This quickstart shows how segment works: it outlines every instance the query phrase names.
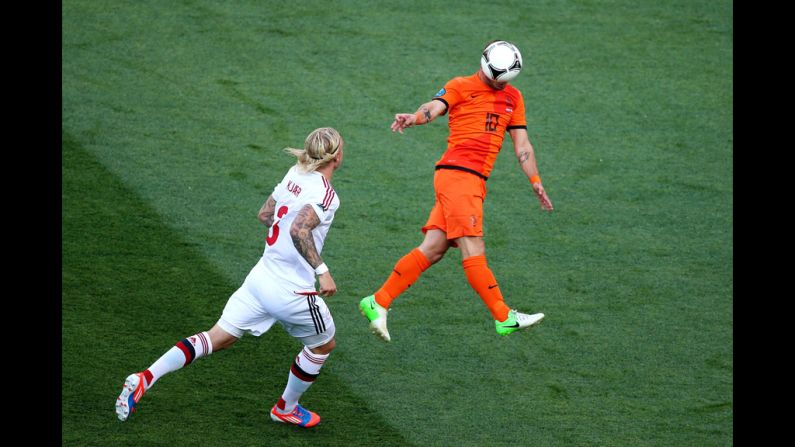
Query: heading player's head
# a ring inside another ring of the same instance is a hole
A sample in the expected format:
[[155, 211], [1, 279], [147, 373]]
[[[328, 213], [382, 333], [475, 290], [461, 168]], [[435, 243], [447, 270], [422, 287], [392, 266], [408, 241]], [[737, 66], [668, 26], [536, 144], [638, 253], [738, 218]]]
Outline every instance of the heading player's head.
[[508, 84], [512, 80], [518, 75], [522, 68], [522, 56], [518, 49], [513, 43], [503, 40], [496, 39], [489, 42], [485, 45], [482, 51], [480, 61], [480, 68], [478, 75], [481, 80], [492, 88], [498, 90], [504, 89]]
[[344, 142], [338, 131], [330, 127], [322, 127], [314, 130], [305, 138], [304, 149], [286, 148], [287, 152], [293, 155], [297, 158], [297, 163], [302, 171], [309, 172], [322, 168], [332, 163], [336, 163], [335, 168], [341, 164], [343, 155], [343, 148]]

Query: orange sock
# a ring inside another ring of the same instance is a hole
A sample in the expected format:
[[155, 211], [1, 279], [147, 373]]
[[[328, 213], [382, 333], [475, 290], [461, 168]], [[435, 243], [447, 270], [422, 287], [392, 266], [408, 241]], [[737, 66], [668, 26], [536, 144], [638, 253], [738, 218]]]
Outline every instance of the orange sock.
[[472, 288], [476, 291], [490, 311], [494, 319], [498, 321], [503, 321], [507, 319], [510, 309], [504, 302], [503, 297], [498, 287], [496, 279], [487, 264], [485, 254], [464, 259], [462, 263], [468, 280]]
[[415, 282], [419, 277], [431, 264], [430, 262], [417, 247], [399, 260], [395, 266], [393, 271], [383, 285], [375, 294], [375, 301], [384, 308], [388, 308], [393, 300]]

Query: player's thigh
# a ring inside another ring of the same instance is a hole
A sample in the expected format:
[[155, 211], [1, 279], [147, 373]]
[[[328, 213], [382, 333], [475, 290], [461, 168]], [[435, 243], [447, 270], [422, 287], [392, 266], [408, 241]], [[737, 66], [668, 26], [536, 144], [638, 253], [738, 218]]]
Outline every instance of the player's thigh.
[[217, 326], [236, 338], [242, 337], [246, 332], [256, 336], [260, 336], [269, 330], [277, 320], [265, 308], [260, 305], [259, 300], [251, 291], [246, 282], [240, 287], [229, 298], [217, 323]]
[[323, 298], [314, 293], [297, 293], [293, 292], [292, 296], [287, 295], [287, 303], [272, 303], [272, 307], [268, 307], [272, 313], [290, 335], [298, 339], [309, 348], [316, 348], [333, 341], [336, 330], [335, 323], [330, 310]]
[[440, 204], [446, 225], [446, 236], [452, 241], [464, 236], [483, 237], [483, 205], [486, 193], [485, 182], [482, 178], [470, 173], [454, 170], [440, 170], [436, 172], [444, 172], [435, 183], [437, 195], [437, 200]]
[[245, 328], [253, 334], [259, 335], [268, 329], [277, 320], [290, 335], [299, 339], [310, 349], [327, 343], [334, 338], [335, 324], [330, 311], [322, 297], [318, 296], [314, 289], [296, 290], [296, 285], [273, 274], [258, 265], [247, 278], [240, 292], [241, 302], [249, 307], [248, 312], [267, 318], [252, 322], [256, 325]]

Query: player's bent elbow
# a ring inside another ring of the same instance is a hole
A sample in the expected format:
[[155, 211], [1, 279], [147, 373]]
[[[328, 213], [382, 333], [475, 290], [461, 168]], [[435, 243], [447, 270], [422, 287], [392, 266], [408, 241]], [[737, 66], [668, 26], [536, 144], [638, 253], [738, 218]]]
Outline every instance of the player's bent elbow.
[[290, 235], [293, 240], [297, 240], [301, 238], [302, 234], [302, 228], [301, 228], [293, 223], [290, 227], [289, 231]]

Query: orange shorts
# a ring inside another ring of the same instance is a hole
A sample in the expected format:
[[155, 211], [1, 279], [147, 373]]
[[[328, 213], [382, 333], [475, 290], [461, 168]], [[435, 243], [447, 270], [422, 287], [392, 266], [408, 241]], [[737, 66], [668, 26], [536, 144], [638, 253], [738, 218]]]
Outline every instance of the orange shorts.
[[438, 229], [445, 232], [448, 240], [453, 240], [463, 236], [483, 236], [483, 205], [486, 194], [485, 180], [469, 172], [449, 169], [437, 169], [434, 176], [435, 204], [425, 225], [421, 230], [425, 233], [431, 229]]

